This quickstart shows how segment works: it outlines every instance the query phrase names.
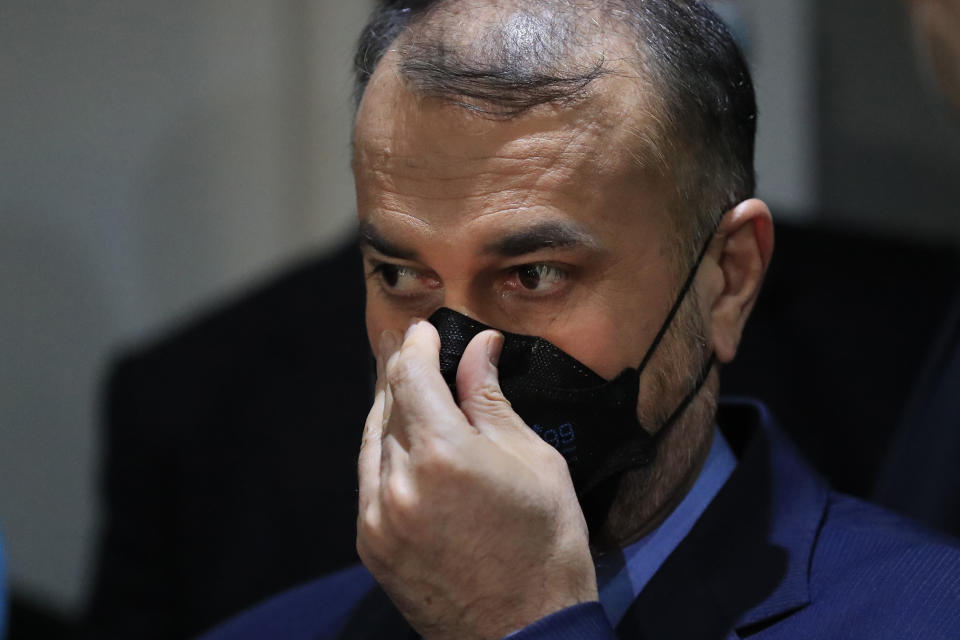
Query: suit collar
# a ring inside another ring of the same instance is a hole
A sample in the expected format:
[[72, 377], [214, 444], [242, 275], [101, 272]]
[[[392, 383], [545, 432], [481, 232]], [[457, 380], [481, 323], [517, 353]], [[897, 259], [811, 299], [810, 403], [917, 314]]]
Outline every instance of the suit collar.
[[815, 542], [826, 506], [827, 490], [775, 427], [764, 406], [748, 401], [722, 402], [718, 422], [739, 459], [737, 469], [691, 532], [667, 560], [629, 610], [618, 629], [627, 637], [723, 637], [732, 629], [747, 631], [758, 629], [804, 606], [810, 602], [808, 570]]

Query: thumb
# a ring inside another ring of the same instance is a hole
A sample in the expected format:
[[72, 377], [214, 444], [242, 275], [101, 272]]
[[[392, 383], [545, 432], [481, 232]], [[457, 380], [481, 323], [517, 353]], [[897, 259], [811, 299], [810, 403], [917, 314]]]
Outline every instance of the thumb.
[[515, 429], [523, 423], [503, 394], [498, 379], [497, 365], [503, 345], [504, 338], [501, 333], [491, 330], [486, 330], [474, 337], [465, 349], [458, 368], [456, 382], [459, 403], [461, 410], [473, 426], [486, 435], [502, 429]]

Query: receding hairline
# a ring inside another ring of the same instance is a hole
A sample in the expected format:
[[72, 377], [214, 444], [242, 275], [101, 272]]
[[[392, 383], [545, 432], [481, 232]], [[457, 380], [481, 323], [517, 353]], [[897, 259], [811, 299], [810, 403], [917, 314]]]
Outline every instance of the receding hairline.
[[[604, 109], [613, 105], [620, 110], [617, 118], [607, 117], [607, 125], [619, 127], [629, 134], [627, 149], [641, 170], [665, 176], [673, 169], [670, 160], [669, 121], [662, 87], [646, 66], [636, 62], [645, 55], [617, 21], [606, 17], [594, 25], [595, 37], [590, 41], [580, 41], [573, 50], [566, 51], [564, 60], [576, 73], [571, 73], [568, 84], [575, 89], [572, 93], [557, 92], [529, 108], [512, 110], [484, 104], [484, 96], [466, 95], [455, 86], [440, 85], [430, 79], [433, 63], [430, 56], [437, 53], [436, 36], [451, 33], [442, 21], [433, 23], [449, 10], [448, 17], [464, 9], [457, 3], [442, 2], [402, 30], [376, 66], [362, 94], [358, 114], [368, 96], [371, 86], [382, 73], [394, 73], [402, 80], [404, 88], [412, 94], [425, 99], [436, 99], [473, 112], [480, 118], [507, 119], [538, 115], [549, 109], [566, 109], [577, 110]], [[440, 54], [461, 53], [457, 42], [446, 41]], [[495, 18], [503, 15], [502, 6], [480, 3]], [[521, 7], [524, 2], [508, 2], [509, 7]], [[599, 110], [593, 120], [599, 122], [602, 114]]]

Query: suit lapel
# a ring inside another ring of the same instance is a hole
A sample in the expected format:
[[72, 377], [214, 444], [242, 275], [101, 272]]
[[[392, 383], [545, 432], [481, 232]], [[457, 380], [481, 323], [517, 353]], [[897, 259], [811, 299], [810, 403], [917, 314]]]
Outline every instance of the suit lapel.
[[774, 430], [763, 406], [746, 404], [724, 404], [718, 417], [719, 424], [739, 457], [737, 469], [692, 530], [633, 603], [618, 628], [621, 637], [727, 638], [735, 628], [746, 636], [809, 604], [808, 567], [826, 503], [826, 487], [806, 466], [783, 436]]

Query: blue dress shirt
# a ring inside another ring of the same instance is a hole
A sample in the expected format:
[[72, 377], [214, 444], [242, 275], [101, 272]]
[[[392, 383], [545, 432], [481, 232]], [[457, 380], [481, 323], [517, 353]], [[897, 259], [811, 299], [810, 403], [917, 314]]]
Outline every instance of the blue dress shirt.
[[737, 460], [719, 429], [715, 429], [712, 446], [702, 469], [694, 484], [680, 503], [658, 527], [639, 540], [619, 551], [602, 556], [596, 562], [600, 602], [611, 625], [616, 626], [632, 603], [667, 558], [690, 531], [735, 469]]

